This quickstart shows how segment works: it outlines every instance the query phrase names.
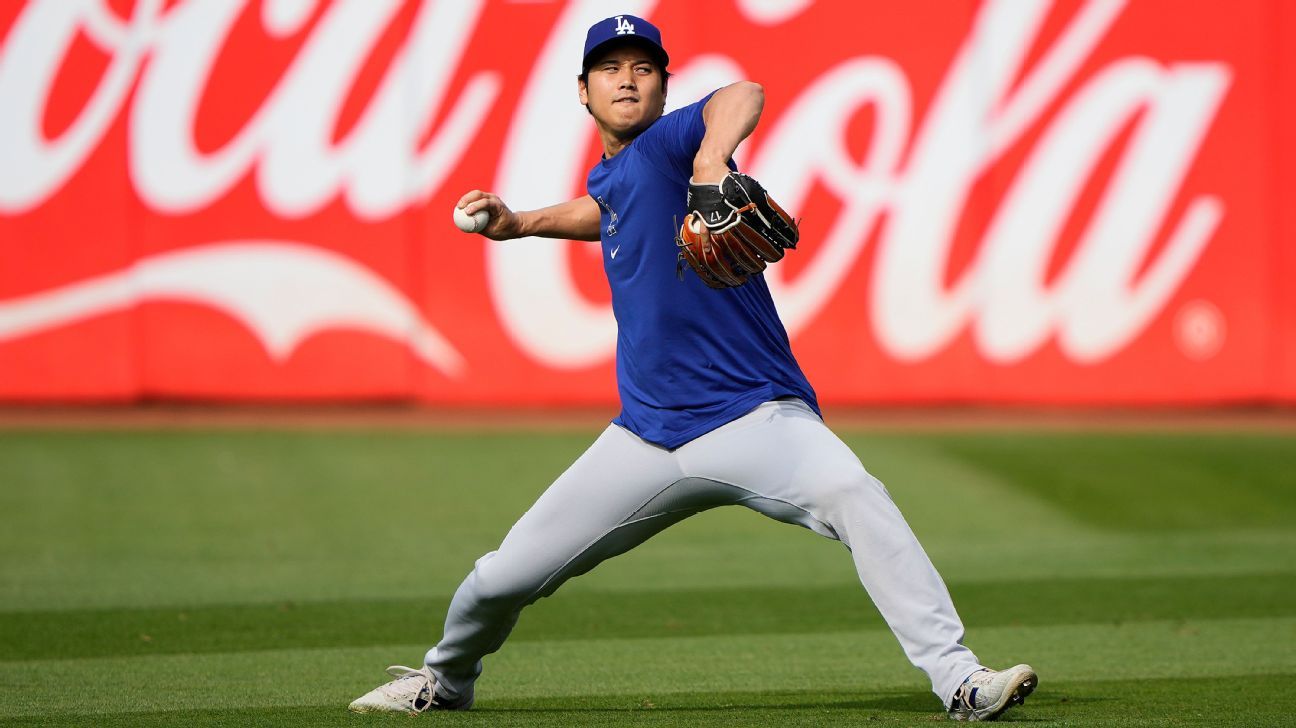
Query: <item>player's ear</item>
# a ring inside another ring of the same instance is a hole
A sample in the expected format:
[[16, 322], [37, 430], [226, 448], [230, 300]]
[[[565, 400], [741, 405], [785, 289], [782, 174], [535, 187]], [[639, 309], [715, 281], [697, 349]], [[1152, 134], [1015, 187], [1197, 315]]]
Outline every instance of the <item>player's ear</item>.
[[588, 107], [589, 100], [588, 99], [588, 93], [587, 84], [583, 74], [577, 78], [578, 92], [578, 97], [581, 104]]

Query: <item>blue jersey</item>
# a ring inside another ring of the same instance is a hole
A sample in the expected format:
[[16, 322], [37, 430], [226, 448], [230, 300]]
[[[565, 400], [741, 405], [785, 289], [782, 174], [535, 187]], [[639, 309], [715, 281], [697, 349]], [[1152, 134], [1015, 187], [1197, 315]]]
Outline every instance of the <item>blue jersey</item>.
[[682, 281], [677, 273], [676, 232], [686, 213], [686, 196], [693, 160], [705, 131], [701, 112], [709, 97], [661, 117], [612, 158], [602, 160], [588, 173], [587, 190], [601, 208], [601, 248], [618, 328], [616, 371], [622, 410], [614, 422], [650, 442], [672, 449], [743, 415], [761, 403], [781, 397], [799, 397], [818, 412], [815, 394], [797, 363], [762, 274], [753, 276], [742, 287], [711, 290], [686, 265]]

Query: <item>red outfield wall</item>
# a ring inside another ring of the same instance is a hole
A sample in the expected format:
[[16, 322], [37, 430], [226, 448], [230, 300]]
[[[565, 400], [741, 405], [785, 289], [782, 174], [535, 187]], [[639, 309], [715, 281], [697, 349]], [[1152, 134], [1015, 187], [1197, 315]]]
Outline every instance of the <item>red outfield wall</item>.
[[[0, 5], [0, 401], [127, 401], [143, 397], [242, 399], [412, 399], [433, 403], [588, 403], [613, 401], [614, 328], [597, 245], [539, 240], [492, 243], [452, 228], [451, 206], [467, 189], [492, 189], [520, 209], [578, 196], [598, 151], [592, 125], [574, 93], [584, 29], [613, 6], [600, 0], [567, 3], [451, 2], [47, 2]], [[764, 117], [738, 160], [804, 221], [802, 247], [767, 273], [797, 352], [823, 399], [830, 402], [932, 401], [1154, 403], [1296, 400], [1296, 142], [1296, 11], [1284, 0], [1031, 2], [720, 0], [625, 0], [616, 7], [659, 24], [672, 57], [671, 108], [736, 79], [760, 80], [768, 92]]]

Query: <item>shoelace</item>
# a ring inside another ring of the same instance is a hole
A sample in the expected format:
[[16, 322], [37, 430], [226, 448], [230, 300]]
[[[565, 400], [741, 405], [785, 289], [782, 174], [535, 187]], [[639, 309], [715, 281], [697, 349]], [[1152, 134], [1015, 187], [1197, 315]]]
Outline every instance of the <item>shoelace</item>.
[[[388, 667], [386, 672], [396, 679], [381, 688], [384, 693], [395, 700], [408, 700], [413, 709], [420, 712], [430, 705], [434, 698], [433, 689], [433, 681], [426, 669], [416, 669], [405, 666], [396, 665]], [[428, 700], [422, 707], [418, 707], [418, 697], [426, 688], [428, 695]], [[407, 680], [416, 680], [416, 686], [409, 686], [402, 684]], [[411, 696], [409, 687], [416, 687]]]
[[955, 695], [950, 710], [967, 709], [976, 710], [975, 698], [980, 689], [988, 684], [994, 673], [988, 670], [980, 670], [972, 675], [963, 683], [959, 687]]

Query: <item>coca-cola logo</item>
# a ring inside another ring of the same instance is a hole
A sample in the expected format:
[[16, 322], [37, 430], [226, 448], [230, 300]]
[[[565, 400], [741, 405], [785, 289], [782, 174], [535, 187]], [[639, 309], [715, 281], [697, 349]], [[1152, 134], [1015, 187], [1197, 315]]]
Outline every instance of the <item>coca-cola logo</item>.
[[[1134, 279], [1228, 88], [1230, 73], [1225, 63], [1160, 63], [1134, 56], [1111, 64], [1065, 101], [994, 217], [976, 261], [949, 291], [942, 281], [953, 233], [972, 185], [1038, 119], [1120, 14], [1123, 2], [1089, 2], [1032, 68], [1021, 67], [1051, 4], [1000, 0], [985, 4], [939, 88], [937, 100], [920, 124], [912, 118], [910, 87], [903, 68], [890, 59], [868, 55], [843, 60], [803, 91], [774, 126], [772, 134], [751, 157], [751, 170], [794, 209], [800, 208], [814, 181], [822, 179], [845, 206], [804, 273], [788, 282], [777, 265], [766, 273], [793, 336], [829, 302], [880, 218], [890, 218], [877, 252], [870, 319], [879, 340], [891, 355], [910, 360], [931, 357], [969, 324], [985, 358], [1002, 364], [1023, 359], [1056, 334], [1065, 352], [1076, 362], [1096, 362], [1121, 349], [1157, 313], [1191, 269], [1223, 214], [1223, 204], [1214, 197], [1195, 198], [1144, 276]], [[505, 323], [521, 345], [552, 366], [581, 366], [611, 355], [613, 340], [605, 310], [592, 310], [569, 279], [562, 243], [532, 241], [528, 246], [491, 249], [493, 291]], [[535, 169], [553, 170], [560, 179], [579, 174], [579, 116], [563, 103], [566, 52], [589, 18], [569, 11], [535, 68], [497, 185], [504, 197], [544, 203], [549, 186], [536, 182]], [[1130, 119], [1138, 117], [1136, 130], [1070, 265], [1051, 288], [1043, 287], [1044, 270], [1061, 226], [1103, 153]], [[709, 56], [678, 71], [672, 82], [676, 99], [746, 77], [737, 59]], [[873, 106], [877, 121], [867, 156], [857, 164], [847, 149], [844, 124], [860, 106]], [[562, 144], [551, 143], [555, 129], [568, 130]], [[556, 318], [577, 323], [555, 332]]]
[[[1227, 210], [1221, 198], [1204, 193], [1181, 201], [1184, 181], [1231, 85], [1232, 70], [1220, 60], [1159, 60], [1130, 53], [1078, 75], [1126, 8], [1121, 0], [1094, 0], [1079, 7], [1041, 49], [1036, 47], [1054, 6], [1045, 1], [995, 0], [981, 4], [921, 116], [910, 75], [897, 59], [866, 51], [842, 57], [793, 94], [780, 114], [762, 119], [763, 137], [739, 160], [791, 209], [802, 208], [817, 188], [833, 196], [841, 208], [794, 277], [775, 265], [766, 274], [793, 337], [820, 316], [873, 240], [867, 323], [880, 348], [899, 361], [926, 361], [968, 330], [980, 354], [991, 363], [1018, 363], [1054, 339], [1071, 362], [1098, 363], [1127, 346], [1163, 310], [1209, 244]], [[358, 222], [386, 220], [443, 192], [452, 171], [464, 161], [489, 113], [510, 114], [493, 188], [516, 209], [541, 206], [581, 193], [592, 127], [574, 97], [572, 60], [590, 23], [606, 15], [605, 3], [585, 0], [568, 4], [550, 29], [517, 99], [502, 99], [500, 72], [473, 69], [451, 90], [470, 40], [482, 32], [483, 2], [422, 2], [358, 119], [341, 138], [333, 138], [348, 94], [392, 17], [408, 7], [396, 2], [267, 0], [258, 7], [261, 28], [270, 38], [306, 34], [296, 54], [248, 120], [219, 149], [201, 150], [194, 138], [199, 108], [232, 26], [249, 10], [223, 0], [138, 0], [121, 16], [107, 3], [47, 1], [25, 5], [8, 29], [0, 63], [0, 216], [30, 215], [61, 192], [120, 118], [127, 119], [126, 170], [135, 195], [157, 215], [183, 215], [212, 206], [249, 178], [265, 211], [283, 220], [301, 219], [340, 199]], [[312, 248], [308, 241], [252, 238], [217, 241], [140, 259], [131, 267], [0, 302], [0, 344], [154, 297], [177, 297], [217, 307], [239, 318], [280, 359], [310, 333], [342, 325], [407, 342], [426, 364], [456, 376], [468, 366], [454, 342], [430, 323], [409, 296], [352, 258]], [[578, 369], [610, 360], [616, 340], [609, 307], [582, 294], [569, 263], [574, 243], [537, 240], [486, 247], [486, 284], [503, 330], [525, 355], [554, 369]], [[958, 279], [945, 281], [953, 242], [973, 187], [1031, 132], [1031, 142]], [[42, 125], [52, 91], [76, 39], [88, 39], [108, 61], [68, 128], [48, 139]], [[675, 70], [668, 101], [679, 107], [717, 86], [749, 76], [742, 56], [696, 53]], [[1119, 138], [1119, 153], [1062, 271], [1045, 276], [1063, 225]], [[733, 6], [752, 23], [777, 26], [807, 11], [807, 1], [746, 0]], [[862, 157], [849, 151], [847, 124], [863, 108], [875, 119]], [[651, 18], [657, 2], [628, 0], [616, 11]], [[282, 307], [269, 294], [292, 280], [298, 305]]]

